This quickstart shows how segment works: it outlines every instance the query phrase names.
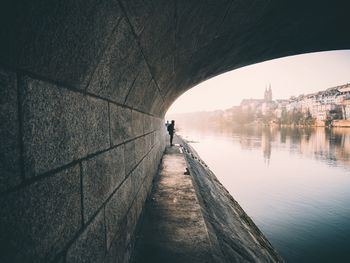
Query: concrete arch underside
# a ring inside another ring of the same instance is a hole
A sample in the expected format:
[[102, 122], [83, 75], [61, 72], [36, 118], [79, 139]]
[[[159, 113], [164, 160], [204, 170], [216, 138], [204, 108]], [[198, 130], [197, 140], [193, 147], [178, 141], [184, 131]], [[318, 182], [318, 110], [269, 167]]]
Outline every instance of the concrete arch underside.
[[348, 1], [263, 1], [219, 0], [205, 1], [183, 0], [164, 1], [122, 0], [56, 0], [17, 1], [3, 0], [0, 5], [0, 124], [0, 224], [1, 262], [127, 262], [133, 249], [134, 231], [150, 188], [165, 146], [163, 119], [165, 112], [175, 99], [185, 91], [204, 80], [229, 70], [269, 59], [308, 52], [350, 48]]

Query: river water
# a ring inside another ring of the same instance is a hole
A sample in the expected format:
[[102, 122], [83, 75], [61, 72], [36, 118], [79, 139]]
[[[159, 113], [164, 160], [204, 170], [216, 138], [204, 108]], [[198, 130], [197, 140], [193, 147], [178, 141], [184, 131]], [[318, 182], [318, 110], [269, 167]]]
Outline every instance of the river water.
[[281, 255], [288, 262], [350, 262], [350, 128], [327, 129], [323, 128], [311, 128], [307, 129], [267, 127], [224, 128], [212, 130], [202, 128], [198, 129], [182, 127], [179, 133], [182, 137], [192, 142], [190, 143], [222, 183], [257, 225]]

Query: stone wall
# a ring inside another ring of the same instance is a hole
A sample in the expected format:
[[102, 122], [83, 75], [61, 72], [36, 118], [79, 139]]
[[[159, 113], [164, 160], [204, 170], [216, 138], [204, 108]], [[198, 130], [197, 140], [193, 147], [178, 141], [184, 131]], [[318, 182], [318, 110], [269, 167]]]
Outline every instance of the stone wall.
[[63, 259], [67, 262], [99, 262], [118, 259], [127, 261], [133, 245], [133, 234], [148, 194], [165, 146], [165, 130], [162, 118], [104, 98], [8, 70], [0, 69], [1, 133], [0, 222], [1, 262], [51, 262]]
[[330, 4], [323, 1], [312, 2], [248, 1], [214, 0], [210, 1], [184, 0], [161, 1], [125, 0], [15, 0], [1, 0], [0, 5], [0, 216], [0, 262], [66, 262], [87, 261], [98, 262], [123, 257], [127, 260], [133, 237], [132, 233], [164, 148], [164, 127], [161, 121], [167, 109], [182, 93], [204, 80], [232, 69], [274, 58], [314, 51], [350, 48], [350, 36], [348, 29], [348, 1], [340, 1]]

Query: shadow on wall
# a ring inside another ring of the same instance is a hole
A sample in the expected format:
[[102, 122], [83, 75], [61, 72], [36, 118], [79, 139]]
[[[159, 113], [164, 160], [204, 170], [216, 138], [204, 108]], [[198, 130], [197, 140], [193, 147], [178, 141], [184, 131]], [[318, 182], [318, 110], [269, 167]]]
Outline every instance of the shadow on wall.
[[134, 0], [104, 1], [90, 0], [37, 2], [3, 0], [0, 5], [0, 65], [0, 99], [1, 103], [0, 120], [0, 192], [0, 221], [1, 261], [6, 262], [99, 261], [127, 257], [132, 249], [133, 232], [165, 145], [163, 117], [170, 104], [187, 89], [212, 76], [248, 64], [287, 55], [331, 49], [349, 48], [347, 2], [329, 4], [319, 0], [316, 5], [310, 2], [302, 4], [258, 1], [248, 2], [217, 1], [203, 4], [197, 1], [153, 2]]

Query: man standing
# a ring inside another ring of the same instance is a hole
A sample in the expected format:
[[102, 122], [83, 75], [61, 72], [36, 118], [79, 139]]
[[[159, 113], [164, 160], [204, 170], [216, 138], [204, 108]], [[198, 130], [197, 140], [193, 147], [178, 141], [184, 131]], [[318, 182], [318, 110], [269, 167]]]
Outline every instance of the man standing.
[[173, 120], [172, 119], [171, 124], [170, 123], [167, 127], [168, 132], [170, 136], [170, 145], [173, 146], [173, 137], [175, 130], [175, 121]]

